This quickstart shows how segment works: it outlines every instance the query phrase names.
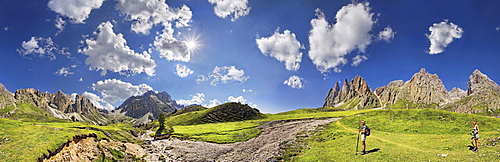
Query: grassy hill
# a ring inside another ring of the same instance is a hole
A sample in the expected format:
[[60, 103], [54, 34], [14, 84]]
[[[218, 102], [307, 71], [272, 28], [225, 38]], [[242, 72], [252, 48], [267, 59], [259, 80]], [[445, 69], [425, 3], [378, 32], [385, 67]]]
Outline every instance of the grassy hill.
[[80, 134], [88, 134], [93, 133], [97, 134], [98, 138], [110, 138], [119, 141], [130, 141], [134, 143], [135, 139], [131, 133], [133, 131], [140, 131], [127, 124], [113, 124], [106, 126], [100, 126], [84, 123], [76, 122], [72, 122], [65, 120], [52, 117], [40, 108], [30, 104], [19, 104], [16, 109], [12, 106], [0, 110], [0, 116], [5, 117], [0, 119], [0, 161], [35, 161], [37, 157], [48, 151], [46, 149], [53, 150], [66, 141], [71, 140], [73, 136]]
[[[498, 161], [500, 155], [498, 146], [493, 146], [496, 139], [497, 144], [500, 136], [500, 119], [476, 115], [463, 114], [431, 109], [411, 109], [409, 110], [380, 110], [367, 112], [360, 115], [355, 115], [346, 117], [337, 122], [324, 126], [324, 130], [318, 131], [315, 135], [308, 138], [303, 138], [302, 142], [311, 147], [298, 149], [288, 148], [287, 155], [277, 158], [289, 161], [430, 161]], [[360, 120], [366, 120], [368, 125], [372, 130], [372, 135], [367, 138], [367, 151], [374, 151], [366, 155], [355, 155], [357, 135], [357, 129]], [[469, 150], [470, 141], [471, 121], [477, 120], [481, 130], [480, 148], [478, 154]]]
[[166, 119], [166, 124], [174, 126], [175, 125], [191, 125], [209, 123], [231, 122], [238, 121], [250, 120], [264, 118], [263, 114], [256, 109], [250, 107], [250, 106], [237, 103], [227, 103], [208, 109], [199, 108], [198, 107], [199, 111], [193, 111], [170, 117]]

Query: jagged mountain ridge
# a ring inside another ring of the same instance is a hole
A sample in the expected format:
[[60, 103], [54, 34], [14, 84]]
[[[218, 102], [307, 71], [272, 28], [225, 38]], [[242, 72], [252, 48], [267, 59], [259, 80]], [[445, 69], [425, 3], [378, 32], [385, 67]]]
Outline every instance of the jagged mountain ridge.
[[152, 91], [148, 91], [142, 95], [130, 97], [121, 104], [115, 111], [125, 112], [126, 115], [135, 118], [141, 118], [149, 113], [153, 115], [152, 119], [157, 119], [160, 113], [165, 113], [165, 114], [174, 112], [183, 108], [183, 106], [177, 104], [175, 100], [172, 99], [170, 95], [166, 92], [159, 92], [159, 93]]
[[[468, 87], [466, 91], [456, 87], [448, 92], [443, 83], [439, 78], [437, 74], [430, 74], [423, 67], [419, 72], [413, 75], [411, 79], [405, 82], [401, 80], [391, 81], [388, 85], [376, 88], [374, 92], [377, 101], [367, 102], [359, 99], [366, 96], [367, 92], [362, 94], [358, 93], [350, 93], [355, 95], [343, 95], [349, 92], [343, 92], [345, 87], [348, 91], [352, 91], [350, 83], [345, 82], [341, 91], [338, 82], [335, 85], [328, 93], [324, 103], [324, 107], [345, 107], [350, 108], [344, 104], [351, 104], [356, 101], [358, 108], [371, 108], [374, 106], [361, 106], [369, 103], [373, 103], [380, 102], [382, 107], [401, 108], [432, 108], [443, 109], [463, 113], [473, 113], [494, 116], [500, 115], [500, 87], [486, 75], [476, 69], [469, 78]], [[363, 80], [360, 76], [356, 76], [353, 80]], [[358, 91], [358, 88], [353, 91]]]
[[346, 78], [343, 85], [341, 90], [337, 81], [334, 88], [329, 91], [327, 98], [324, 104], [324, 107], [336, 107], [343, 104], [346, 109], [352, 109], [369, 108], [380, 107], [380, 102], [377, 97], [370, 88], [364, 79], [360, 76], [356, 76], [355, 78], [348, 82]]
[[7, 90], [1, 83], [0, 85], [0, 109], [10, 106], [18, 107], [16, 105], [22, 104], [24, 103], [31, 104], [42, 109], [50, 115], [62, 119], [71, 119], [73, 118], [78, 121], [87, 122], [95, 124], [108, 124], [110, 121], [106, 114], [101, 113], [91, 102], [90, 100], [82, 95], [76, 95], [74, 100], [67, 94], [60, 91], [53, 93], [46, 92], [42, 93], [40, 90], [36, 90], [33, 88], [23, 89], [19, 89], [12, 93]]

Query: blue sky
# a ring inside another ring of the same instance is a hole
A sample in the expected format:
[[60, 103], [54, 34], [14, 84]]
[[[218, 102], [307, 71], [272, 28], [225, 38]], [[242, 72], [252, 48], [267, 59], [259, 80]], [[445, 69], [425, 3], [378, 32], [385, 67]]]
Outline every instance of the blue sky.
[[388, 84], [392, 80], [408, 80], [423, 67], [429, 72], [438, 74], [449, 91], [455, 86], [467, 90], [468, 76], [477, 68], [496, 81], [500, 80], [500, 65], [498, 61], [500, 53], [500, 1], [492, 0], [483, 1], [455, 0], [430, 1], [404, 0], [353, 1], [347, 0], [326, 1], [286, 0], [234, 0], [230, 1], [214, 0], [169, 1], [155, 0], [130, 1], [122, 0], [19, 0], [0, 2], [0, 82], [12, 92], [20, 88], [33, 88], [52, 93], [60, 90], [68, 94], [83, 94], [89, 98], [99, 107], [108, 109], [119, 106], [128, 96], [141, 94], [149, 90], [166, 91], [181, 104], [199, 104], [207, 106], [232, 101], [238, 101], [259, 108], [262, 112], [273, 113], [302, 108], [313, 108], [321, 106], [328, 91], [336, 81], [351, 80], [356, 74], [364, 77], [372, 89]]

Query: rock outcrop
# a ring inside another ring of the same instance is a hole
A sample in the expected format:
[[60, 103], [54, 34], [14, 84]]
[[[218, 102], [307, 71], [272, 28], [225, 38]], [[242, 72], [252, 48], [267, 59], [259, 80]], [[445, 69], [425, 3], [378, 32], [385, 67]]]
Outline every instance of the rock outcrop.
[[345, 79], [341, 90], [339, 90], [339, 86], [337, 82], [334, 87], [334, 88], [329, 91], [325, 100], [324, 107], [337, 107], [341, 105], [345, 109], [358, 109], [379, 107], [380, 103], [376, 95], [372, 91], [364, 79], [360, 76], [356, 76], [355, 78], [348, 82]]
[[165, 113], [165, 114], [177, 111], [183, 107], [175, 102], [167, 92], [163, 92], [157, 93], [153, 91], [149, 91], [139, 96], [134, 96], [130, 97], [126, 100], [116, 109], [122, 112], [126, 112], [126, 115], [135, 118], [140, 118], [149, 113], [152, 113], [155, 119], [159, 116], [160, 113]]
[[500, 116], [500, 86], [497, 84], [486, 75], [482, 73], [478, 70], [475, 70], [472, 75], [470, 75], [468, 83], [468, 88], [466, 92], [466, 96], [455, 102], [448, 104], [443, 109], [448, 110], [461, 113], [470, 113], [486, 115], [491, 116]]
[[75, 100], [72, 100], [70, 96], [60, 91], [52, 94], [47, 92], [42, 93], [40, 90], [36, 90], [32, 88], [26, 89], [19, 89], [14, 93], [13, 97], [16, 104], [26, 103], [34, 105], [42, 109], [51, 115], [57, 118], [66, 119], [71, 119], [73, 118], [79, 121], [92, 123], [95, 124], [108, 124], [109, 122], [105, 114], [101, 113], [91, 102], [90, 100], [82, 95], [76, 95]]
[[453, 101], [458, 100], [459, 100], [466, 97], [467, 95], [467, 91], [465, 91], [457, 87], [454, 87], [453, 89], [448, 92], [449, 98], [449, 99]]
[[14, 95], [6, 89], [4, 85], [0, 83], [0, 109], [3, 109], [8, 106], [14, 105], [15, 101]]
[[400, 80], [394, 81], [385, 86], [377, 88], [375, 91], [384, 106], [392, 105], [400, 102], [422, 104], [428, 105], [431, 104], [438, 104], [443, 103], [448, 100], [448, 93], [444, 85], [437, 75], [428, 73], [423, 67], [418, 73], [414, 74], [412, 78], [408, 81], [404, 83]]

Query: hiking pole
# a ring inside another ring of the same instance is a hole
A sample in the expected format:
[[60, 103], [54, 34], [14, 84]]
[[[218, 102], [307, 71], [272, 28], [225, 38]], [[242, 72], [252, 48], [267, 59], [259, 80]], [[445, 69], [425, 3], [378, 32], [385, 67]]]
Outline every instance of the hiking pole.
[[[357, 135], [358, 133], [356, 147], [356, 151], [355, 155], [357, 155], [359, 142], [360, 134], [358, 131]], [[358, 128], [359, 128], [359, 127], [358, 126]]]

